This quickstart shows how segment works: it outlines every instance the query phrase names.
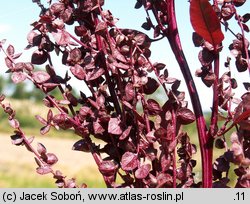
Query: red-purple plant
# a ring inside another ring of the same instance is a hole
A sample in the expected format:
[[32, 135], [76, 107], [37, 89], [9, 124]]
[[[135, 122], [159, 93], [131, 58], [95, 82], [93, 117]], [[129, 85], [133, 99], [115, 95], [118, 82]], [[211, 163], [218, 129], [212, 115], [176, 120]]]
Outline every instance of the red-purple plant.
[[[200, 77], [206, 86], [213, 89], [213, 104], [210, 124], [206, 124], [194, 81], [183, 51], [176, 21], [174, 0], [137, 0], [135, 9], [144, 8], [148, 19], [142, 26], [145, 30], [154, 30], [153, 40], [142, 32], [131, 29], [121, 29], [116, 26], [116, 19], [109, 10], [103, 10], [104, 0], [60, 0], [55, 3], [49, 2], [49, 8], [45, 8], [39, 0], [35, 0], [42, 10], [38, 20], [32, 24], [33, 28], [28, 35], [28, 48], [36, 47], [30, 62], [17, 62], [20, 54], [16, 54], [13, 46], [9, 45], [6, 50], [3, 48], [4, 40], [0, 45], [1, 50], [6, 54], [5, 61], [14, 83], [19, 83], [28, 79], [45, 94], [44, 105], [50, 108], [46, 118], [35, 116], [43, 125], [40, 131], [44, 135], [53, 127], [64, 130], [73, 129], [81, 139], [73, 145], [73, 149], [91, 153], [108, 187], [228, 187], [230, 164], [236, 164], [235, 173], [237, 177], [236, 187], [250, 187], [250, 140], [249, 136], [250, 126], [250, 105], [249, 83], [243, 83], [247, 91], [239, 101], [234, 98], [233, 90], [237, 88], [237, 80], [231, 77], [231, 67], [229, 57], [225, 64], [226, 72], [220, 75], [220, 54], [224, 48], [222, 44], [224, 37], [221, 27], [222, 24], [235, 38], [229, 48], [236, 58], [235, 65], [239, 72], [250, 70], [249, 53], [249, 43], [244, 33], [250, 31], [246, 23], [250, 18], [250, 13], [240, 16], [237, 12], [237, 7], [242, 6], [246, 0], [214, 0], [212, 5], [206, 0], [190, 0], [190, 21], [194, 29], [193, 38], [194, 45], [201, 48], [199, 55], [201, 69], [196, 71], [196, 76]], [[9, 116], [10, 125], [15, 129], [15, 133], [11, 138], [14, 145], [25, 145], [29, 151], [34, 153], [38, 165], [37, 172], [41, 174], [52, 173], [59, 187], [76, 187], [74, 180], [66, 181], [60, 172], [52, 170], [52, 165], [57, 162], [57, 157], [51, 153], [40, 143], [36, 151], [31, 145], [33, 138], [28, 139], [22, 131], [11, 106], [5, 103], [3, 94], [0, 101], [2, 107]], [[164, 63], [153, 63], [150, 59], [150, 44], [163, 38], [167, 38], [181, 70], [190, 96], [194, 113], [189, 109], [185, 100], [185, 93], [179, 90], [180, 80], [170, 77]], [[51, 55], [54, 51], [74, 77], [86, 85], [92, 95], [87, 96], [81, 91], [79, 99], [71, 93], [75, 84], [69, 84], [70, 78], [67, 71], [64, 78], [58, 76]], [[196, 152], [196, 146], [192, 144], [189, 135], [181, 127], [196, 121], [202, 163], [202, 181], [194, 181], [195, 172], [193, 172], [196, 162], [192, 157]], [[231, 30], [228, 20], [234, 16], [243, 33], [236, 34]], [[160, 86], [163, 90], [161, 101], [165, 99], [163, 106], [154, 98], [154, 94]], [[226, 151], [213, 162], [214, 142], [216, 147]], [[49, 93], [54, 89], [60, 89], [63, 101], [54, 97]], [[236, 129], [231, 136], [231, 146], [226, 142], [227, 132], [232, 128]], [[35, 71], [34, 66], [45, 64], [46, 71]], [[219, 116], [224, 118], [224, 124], [219, 127], [218, 120]], [[122, 183], [116, 183], [117, 175], [123, 179]], [[74, 34], [69, 31], [68, 26], [74, 27]], [[232, 104], [237, 102], [235, 109]], [[142, 112], [137, 108], [142, 106]], [[55, 108], [57, 113], [52, 113]]]

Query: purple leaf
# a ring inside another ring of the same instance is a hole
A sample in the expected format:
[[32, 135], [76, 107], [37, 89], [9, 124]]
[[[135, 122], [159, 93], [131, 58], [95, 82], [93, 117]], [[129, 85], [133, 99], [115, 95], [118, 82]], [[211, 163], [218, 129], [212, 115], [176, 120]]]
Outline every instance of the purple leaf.
[[167, 84], [171, 84], [175, 83], [177, 79], [172, 77], [168, 77], [167, 79], [166, 77], [166, 82]]
[[69, 105], [70, 103], [70, 101], [68, 100], [60, 100], [57, 102], [61, 105]]
[[30, 63], [25, 63], [24, 69], [25, 69], [30, 72], [34, 70], [34, 66]]
[[154, 134], [156, 138], [162, 138], [166, 137], [167, 133], [167, 130], [164, 128], [160, 127], [160, 128], [156, 130]]
[[117, 135], [121, 135], [122, 134], [122, 130], [120, 124], [121, 122], [119, 118], [110, 118], [110, 120], [108, 126], [108, 132], [111, 134]]
[[47, 121], [45, 119], [38, 115], [35, 116], [35, 117], [38, 121], [44, 125], [47, 125]]
[[62, 172], [58, 170], [57, 169], [54, 175], [54, 178], [57, 179], [63, 179], [64, 177], [62, 174]]
[[90, 108], [86, 106], [82, 106], [79, 111], [80, 115], [84, 117], [88, 115], [92, 114], [92, 112], [91, 108]]
[[150, 30], [151, 28], [151, 27], [148, 22], [144, 22], [141, 26], [142, 28], [146, 30]]
[[23, 144], [25, 145], [25, 146], [28, 151], [33, 152], [33, 151], [30, 146], [30, 145], [33, 141], [35, 137], [33, 136], [29, 138], [28, 137], [28, 142]]
[[89, 81], [94, 80], [98, 78], [104, 74], [105, 70], [101, 68], [96, 69], [98, 68], [94, 69], [92, 72], [88, 72], [86, 76], [86, 81]]
[[47, 164], [52, 165], [56, 163], [57, 163], [58, 159], [56, 155], [52, 153], [47, 153], [46, 156], [47, 156], [46, 161]]
[[52, 120], [53, 118], [53, 113], [51, 109], [50, 108], [47, 114], [47, 120], [49, 124]]
[[124, 130], [122, 134], [119, 138], [119, 140], [123, 140], [127, 138], [129, 135], [132, 128], [132, 126], [129, 126], [125, 131]]
[[70, 55], [69, 56], [71, 61], [73, 61], [75, 63], [79, 62], [81, 60], [82, 56], [81, 50], [77, 48], [74, 48], [71, 52], [70, 50]]
[[15, 135], [10, 136], [12, 141], [12, 144], [15, 145], [19, 146], [19, 145], [23, 144], [23, 137], [20, 135], [17, 134]]
[[101, 95], [97, 97], [96, 101], [99, 107], [104, 107], [105, 102], [105, 98], [101, 93]]
[[126, 63], [127, 63], [127, 61], [125, 57], [116, 49], [113, 51], [113, 57], [121, 62]]
[[86, 74], [82, 66], [81, 66], [77, 64], [76, 65], [70, 68], [71, 73], [78, 79], [81, 80], [85, 79]]
[[51, 125], [47, 125], [45, 126], [40, 129], [40, 132], [43, 136], [44, 135], [50, 131]]
[[38, 174], [43, 175], [47, 174], [52, 172], [52, 168], [51, 170], [50, 166], [41, 166], [37, 168], [36, 171]]
[[136, 9], [137, 9], [141, 8], [143, 4], [142, 5], [142, 1], [137, 1], [134, 7]]
[[195, 121], [196, 118], [195, 117], [194, 113], [190, 110], [186, 108], [180, 108], [177, 112], [177, 118], [180, 122], [180, 123], [185, 125], [188, 124], [189, 124]]
[[213, 168], [217, 170], [218, 171], [223, 172], [227, 172], [229, 170], [230, 166], [228, 161], [222, 156], [219, 157], [219, 159], [218, 157], [214, 163]]
[[13, 56], [15, 52], [14, 46], [10, 45], [6, 48], [8, 49], [6, 50], [8, 55], [11, 56]]
[[31, 63], [34, 64], [40, 65], [46, 62], [48, 58], [48, 56], [47, 52], [46, 52], [42, 50], [40, 51], [41, 50], [37, 50], [33, 52], [31, 60]]
[[105, 130], [101, 125], [99, 122], [93, 122], [93, 127], [95, 135], [96, 134], [102, 134]]
[[16, 53], [18, 54], [14, 54], [12, 58], [14, 59], [18, 59], [22, 54], [23, 53]]
[[102, 22], [98, 23], [96, 27], [95, 32], [96, 33], [100, 35], [105, 35], [106, 33], [107, 26], [105, 22]]
[[34, 72], [32, 77], [35, 81], [36, 83], [41, 84], [49, 80], [50, 79], [50, 75], [46, 72], [42, 71], [37, 71], [35, 72]]
[[69, 44], [70, 40], [70, 35], [66, 32], [63, 30], [59, 30], [58, 28], [57, 32], [52, 32], [52, 34], [57, 44], [61, 46], [65, 46]]
[[83, 139], [82, 139], [78, 141], [73, 145], [72, 150], [78, 151], [89, 152], [90, 152], [89, 146], [88, 146], [87, 142]]
[[6, 43], [6, 39], [4, 39], [0, 41], [0, 48]]
[[4, 101], [6, 97], [4, 94], [0, 94], [0, 102]]
[[41, 155], [43, 155], [47, 153], [46, 147], [41, 143], [38, 143], [37, 148], [37, 152]]
[[154, 143], [156, 140], [154, 133], [155, 135], [155, 131], [151, 131], [149, 132], [148, 132], [146, 136], [147, 140], [151, 143]]
[[12, 128], [16, 129], [20, 127], [20, 125], [18, 121], [19, 120], [14, 119], [10, 119], [9, 121], [9, 125], [10, 124]]
[[250, 13], [246, 13], [246, 14], [242, 16], [243, 20], [244, 23], [248, 22], [250, 19]]
[[[51, 91], [52, 90], [59, 86], [59, 84], [57, 83], [44, 83], [42, 84], [45, 89], [46, 87], [46, 89]], [[47, 92], [49, 92], [48, 90]]]
[[147, 82], [143, 87], [144, 93], [148, 95], [151, 94], [152, 94], [156, 91], [159, 86], [159, 83], [154, 79], [150, 77], [148, 77], [148, 81]]
[[129, 171], [133, 170], [138, 167], [139, 161], [136, 154], [129, 152], [125, 152], [122, 157], [121, 162], [121, 166], [124, 171]]
[[58, 126], [64, 130], [68, 129], [72, 127], [72, 122], [66, 118], [69, 117], [65, 114], [58, 114], [54, 116], [53, 119], [53, 123]]
[[[40, 44], [41, 41], [41, 37], [43, 37], [37, 33], [33, 30], [29, 32], [27, 36], [28, 43], [31, 45], [35, 46], [39, 44]], [[38, 36], [39, 36], [39, 40], [34, 40], [37, 39], [38, 39], [37, 35]]]
[[19, 62], [20, 63], [16, 63], [12, 70], [13, 71], [17, 71], [15, 72], [19, 71], [23, 71], [23, 70], [25, 67], [26, 66], [25, 63]]
[[150, 115], [156, 115], [161, 114], [159, 113], [163, 110], [162, 109], [158, 103], [158, 102], [152, 99], [148, 99], [147, 104], [147, 108], [148, 110]]
[[103, 161], [99, 166], [99, 168], [98, 166], [100, 172], [105, 176], [111, 176], [115, 175], [118, 169], [118, 164], [113, 161]]
[[204, 40], [200, 35], [195, 32], [193, 32], [192, 39], [195, 46], [196, 47], [200, 47], [204, 41]]
[[57, 14], [65, 10], [65, 6], [64, 3], [54, 3], [50, 6], [50, 10], [53, 14]]
[[159, 71], [164, 69], [166, 66], [165, 64], [161, 63], [154, 63], [153, 65], [155, 68], [156, 69]]
[[27, 77], [27, 75], [25, 73], [21, 72], [14, 72], [11, 76], [12, 81], [16, 84], [17, 84], [24, 81]]
[[127, 83], [127, 86], [126, 84], [125, 89], [126, 101], [132, 101], [135, 97], [135, 91], [132, 83]]
[[141, 166], [135, 171], [135, 177], [138, 179], [143, 179], [147, 177], [149, 173], [151, 168], [150, 164], [146, 164]]
[[241, 145], [235, 142], [232, 144], [231, 150], [233, 151], [234, 155], [234, 156], [238, 156], [243, 154], [243, 149]]
[[7, 67], [11, 70], [13, 69], [13, 64], [11, 60], [7, 57], [5, 59], [5, 63]]

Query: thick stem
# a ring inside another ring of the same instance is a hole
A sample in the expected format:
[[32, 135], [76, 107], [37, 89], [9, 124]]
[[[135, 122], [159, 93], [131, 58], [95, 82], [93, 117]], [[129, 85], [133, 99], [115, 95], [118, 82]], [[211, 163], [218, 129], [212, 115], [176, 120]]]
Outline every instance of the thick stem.
[[196, 123], [197, 127], [201, 153], [202, 167], [202, 183], [204, 188], [208, 188], [212, 187], [212, 149], [210, 144], [211, 142], [209, 138], [208, 139], [207, 129], [200, 102], [197, 90], [194, 82], [192, 76], [182, 48], [178, 30], [175, 12], [175, 1], [173, 0], [166, 1], [167, 5], [168, 21], [168, 30], [164, 32], [168, 38], [170, 45], [174, 53], [181, 70], [187, 86], [191, 100], [193, 108], [196, 118]]

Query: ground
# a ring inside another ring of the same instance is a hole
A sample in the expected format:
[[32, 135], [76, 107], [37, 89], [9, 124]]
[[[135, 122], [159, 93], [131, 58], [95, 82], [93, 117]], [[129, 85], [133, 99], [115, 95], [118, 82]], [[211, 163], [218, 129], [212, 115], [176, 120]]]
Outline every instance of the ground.
[[[43, 185], [50, 185], [48, 186], [40, 186], [43, 187], [54, 187], [54, 181], [51, 175], [41, 176], [37, 174], [35, 170], [37, 166], [34, 160], [34, 156], [31, 152], [27, 151], [24, 146], [15, 146], [11, 144], [11, 140], [9, 135], [0, 133], [0, 187], [23, 187], [19, 185], [28, 185], [26, 179], [30, 179], [34, 182], [36, 180], [41, 181], [41, 179], [45, 179], [47, 184], [40, 184]], [[32, 142], [35, 148], [38, 142], [39, 142], [45, 145], [48, 151], [56, 154], [59, 160], [57, 164], [52, 168], [55, 170], [61, 170], [68, 178], [75, 177], [80, 178], [81, 181], [77, 182], [91, 182], [90, 186], [103, 186], [102, 182], [102, 178], [97, 169], [94, 161], [91, 154], [75, 151], [72, 150], [72, 145], [78, 140], [69, 139], [53, 138], [41, 137], [42, 136], [34, 138], [36, 139]], [[21, 180], [26, 181], [22, 184]], [[34, 186], [39, 185], [35, 183]]]

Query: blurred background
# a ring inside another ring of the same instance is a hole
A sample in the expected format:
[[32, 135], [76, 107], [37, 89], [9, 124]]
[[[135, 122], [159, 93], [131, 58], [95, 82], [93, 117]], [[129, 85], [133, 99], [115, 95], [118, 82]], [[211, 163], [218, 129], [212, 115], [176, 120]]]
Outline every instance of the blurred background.
[[[88, 187], [106, 187], [90, 154], [88, 154], [71, 150], [74, 143], [80, 138], [76, 136], [70, 131], [62, 131], [52, 130], [45, 136], [40, 135], [41, 124], [35, 119], [35, 115], [46, 116], [46, 107], [42, 104], [43, 94], [31, 84], [27, 82], [16, 85], [12, 84], [9, 74], [5, 73], [7, 69], [4, 64], [4, 56], [0, 52], [0, 93], [7, 94], [7, 99], [16, 111], [19, 120], [23, 129], [28, 136], [35, 136], [34, 146], [38, 142], [44, 144], [49, 152], [53, 152], [58, 156], [59, 162], [55, 165], [54, 169], [59, 169], [69, 178], [77, 178], [77, 183], [80, 184], [84, 182], [88, 184]], [[50, 175], [40, 176], [35, 172], [36, 167], [34, 156], [23, 147], [15, 146], [11, 144], [10, 137], [13, 131], [10, 127], [6, 116], [0, 108], [0, 187], [56, 187], [54, 180]], [[4, 6], [0, 6], [0, 40], [7, 39], [7, 44], [13, 44], [18, 52], [22, 52], [27, 45], [26, 36], [31, 29], [30, 24], [38, 19], [40, 9], [30, 0], [13, 0], [4, 2]], [[177, 18], [180, 30], [180, 35], [184, 42], [183, 47], [185, 52], [193, 74], [200, 66], [198, 59], [199, 48], [194, 48], [192, 41], [192, 29], [189, 19], [189, 2], [185, 0], [183, 1], [176, 1]], [[134, 9], [135, 0], [122, 1], [112, 0], [105, 0], [105, 8], [110, 9], [114, 16], [120, 19], [117, 25], [122, 28], [130, 28], [144, 31], [141, 27], [146, 17], [145, 13], [142, 9], [138, 10]], [[169, 70], [170, 76], [183, 80], [173, 55], [169, 48], [167, 40], [152, 44], [152, 61], [166, 63]], [[206, 114], [206, 118], [209, 118], [212, 94], [211, 90], [204, 86], [199, 78], [194, 78], [200, 93], [201, 102]], [[185, 128], [189, 133], [194, 144], [198, 145], [198, 141], [197, 137], [195, 124], [191, 124]], [[232, 77], [238, 77], [242, 81], [249, 81], [248, 74], [244, 73], [239, 74], [234, 70], [232, 70]], [[200, 169], [200, 157], [198, 152], [195, 159], [197, 159], [196, 178], [200, 180], [201, 176]], [[59, 74], [63, 75], [66, 69], [61, 69], [62, 65], [60, 59], [55, 59], [54, 65], [59, 69]], [[80, 90], [86, 92], [85, 88], [77, 81], [73, 81], [74, 85], [78, 87], [75, 91], [76, 96]], [[250, 3], [249, 1], [239, 10], [240, 14], [245, 14], [250, 7]], [[32, 50], [24, 52], [21, 59], [29, 62]], [[244, 90], [243, 86], [239, 83], [240, 90], [235, 94], [240, 97]], [[221, 60], [222, 65], [230, 53], [226, 51]], [[236, 33], [240, 31], [236, 24], [231, 24]], [[224, 43], [226, 49], [232, 41], [226, 40]], [[180, 89], [186, 91], [185, 84], [182, 82]], [[59, 97], [59, 91], [55, 90], [53, 94]], [[221, 153], [217, 150], [214, 157], [218, 157]], [[44, 67], [37, 67], [37, 69], [44, 69]], [[42, 3], [46, 4], [46, 0], [43, 0]], [[152, 32], [147, 33], [152, 37]], [[190, 101], [188, 95], [186, 100]], [[230, 175], [233, 170], [231, 167]], [[233, 185], [234, 181], [229, 184]], [[249, 40], [249, 33], [247, 37]]]

